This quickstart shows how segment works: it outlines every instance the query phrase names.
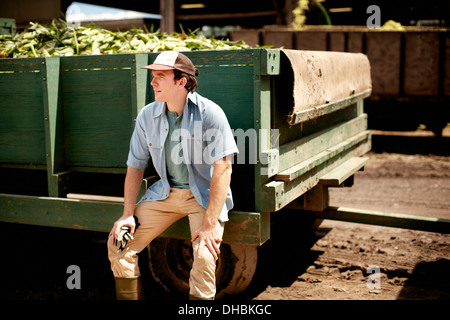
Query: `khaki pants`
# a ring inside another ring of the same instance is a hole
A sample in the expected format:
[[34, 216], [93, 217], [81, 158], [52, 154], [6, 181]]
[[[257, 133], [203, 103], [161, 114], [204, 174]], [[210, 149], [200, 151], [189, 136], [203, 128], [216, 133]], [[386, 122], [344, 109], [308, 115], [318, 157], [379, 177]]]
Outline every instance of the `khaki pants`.
[[[175, 222], [181, 218], [188, 216], [190, 225], [191, 236], [202, 226], [205, 213], [205, 209], [198, 203], [189, 189], [185, 189], [171, 188], [171, 192], [166, 200], [158, 201], [151, 201], [143, 202], [136, 206], [135, 215], [138, 218], [140, 225], [135, 232], [134, 237], [120, 253], [116, 253], [117, 249], [110, 239], [108, 241], [108, 256], [111, 263], [111, 268], [115, 277], [135, 277], [140, 275], [138, 264], [138, 258], [137, 254], [147, 247], [148, 244]], [[216, 261], [208, 249], [202, 250], [202, 254], [201, 258], [197, 258], [197, 252], [200, 240], [197, 238], [193, 243], [194, 260], [190, 274], [190, 295], [198, 298], [207, 299], [214, 298], [216, 289], [215, 278]], [[225, 226], [219, 222], [222, 234]]]

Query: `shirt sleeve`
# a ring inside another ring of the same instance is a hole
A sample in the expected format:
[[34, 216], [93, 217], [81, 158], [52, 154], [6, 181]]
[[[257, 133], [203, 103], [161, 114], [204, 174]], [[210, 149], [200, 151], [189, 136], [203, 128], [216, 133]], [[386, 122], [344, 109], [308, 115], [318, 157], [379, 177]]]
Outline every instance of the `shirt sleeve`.
[[145, 169], [148, 165], [148, 161], [150, 157], [149, 149], [148, 149], [144, 123], [143, 122], [143, 117], [141, 112], [136, 119], [136, 123], [135, 128], [130, 141], [130, 148], [128, 156], [127, 165], [133, 168], [138, 169]]
[[209, 112], [205, 115], [204, 120], [205, 131], [204, 132], [204, 139], [206, 143], [206, 149], [204, 152], [204, 159], [211, 164], [220, 159], [226, 156], [237, 153], [239, 152], [230, 126], [225, 114], [221, 108], [216, 105], [208, 110]]

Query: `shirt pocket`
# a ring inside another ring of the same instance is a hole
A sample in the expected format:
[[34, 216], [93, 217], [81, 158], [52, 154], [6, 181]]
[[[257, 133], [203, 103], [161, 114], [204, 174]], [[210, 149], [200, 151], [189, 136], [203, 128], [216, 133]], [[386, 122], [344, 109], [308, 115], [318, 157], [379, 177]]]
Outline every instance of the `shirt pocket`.
[[150, 151], [162, 150], [162, 147], [160, 141], [160, 137], [158, 136], [149, 136], [147, 140]]

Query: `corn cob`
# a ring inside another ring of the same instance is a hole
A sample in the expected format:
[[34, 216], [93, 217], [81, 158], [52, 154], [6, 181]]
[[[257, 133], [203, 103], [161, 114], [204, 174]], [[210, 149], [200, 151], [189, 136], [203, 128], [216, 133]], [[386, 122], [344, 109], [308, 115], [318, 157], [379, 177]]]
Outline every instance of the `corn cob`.
[[115, 32], [90, 25], [75, 28], [69, 27], [65, 20], [56, 19], [48, 26], [31, 22], [29, 28], [14, 35], [0, 35], [0, 58], [14, 58], [60, 56], [104, 54], [151, 52], [159, 52], [167, 50], [183, 51], [206, 50], [226, 50], [251, 48], [244, 41], [234, 41], [205, 38], [202, 34], [198, 35], [193, 31], [177, 33], [169, 34], [133, 28], [133, 30], [122, 32]]

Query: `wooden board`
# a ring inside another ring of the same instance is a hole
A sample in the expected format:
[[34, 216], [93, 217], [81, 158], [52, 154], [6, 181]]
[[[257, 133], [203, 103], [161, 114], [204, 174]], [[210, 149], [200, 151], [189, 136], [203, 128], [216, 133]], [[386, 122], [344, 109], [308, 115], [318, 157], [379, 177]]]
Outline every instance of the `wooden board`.
[[363, 168], [365, 164], [369, 161], [369, 157], [353, 157], [348, 160], [330, 172], [320, 178], [319, 183], [320, 185], [334, 186], [336, 187], [341, 185], [344, 181], [353, 175], [362, 168]]
[[439, 33], [433, 32], [410, 32], [405, 34], [405, 51], [404, 84], [404, 93], [407, 95], [437, 95], [439, 91]]
[[131, 79], [131, 67], [133, 55], [116, 55], [108, 56], [79, 57], [61, 58], [62, 101], [66, 158], [67, 167], [124, 167], [127, 158], [129, 142], [133, 128], [131, 99], [132, 94]]
[[253, 47], [260, 45], [260, 31], [258, 30], [232, 30], [234, 31], [230, 31], [230, 39], [234, 41], [233, 39], [236, 39], [244, 41], [244, 42]]
[[368, 32], [366, 38], [367, 44], [367, 55], [370, 61], [372, 78], [373, 94], [400, 95], [401, 57], [401, 33], [393, 32], [379, 32]]
[[444, 37], [443, 45], [444, 49], [444, 54], [443, 54], [445, 61], [445, 67], [442, 71], [444, 72], [444, 76], [443, 91], [444, 95], [449, 96], [450, 96], [450, 34], [447, 33]]
[[293, 42], [294, 36], [292, 32], [278, 31], [274, 31], [264, 30], [263, 32], [262, 30], [263, 38], [263, 45], [270, 45], [274, 47], [275, 48], [294, 49], [294, 44]]
[[397, 213], [392, 213], [368, 210], [340, 207], [330, 207], [321, 212], [315, 212], [314, 214], [317, 219], [327, 219], [375, 225], [425, 231], [442, 233], [446, 234], [450, 234], [450, 220], [433, 217], [427, 217]]
[[0, 165], [11, 164], [20, 164], [33, 165], [46, 163], [44, 117], [44, 113], [42, 89], [43, 78], [42, 71], [44, 59], [38, 58], [16, 60], [12, 59], [0, 59], [0, 112], [1, 116], [0, 127]]
[[[3, 222], [21, 223], [34, 225], [104, 232], [109, 232], [113, 224], [122, 214], [123, 204], [115, 202], [58, 198], [23, 196], [0, 194], [0, 213]], [[270, 237], [268, 224], [270, 220], [268, 215], [250, 212], [233, 211], [229, 213], [230, 220], [227, 224], [224, 235], [224, 242], [231, 243], [241, 243], [255, 245], [260, 245]], [[182, 219], [167, 229], [161, 236], [185, 239], [190, 239], [189, 223], [187, 219]]]
[[328, 33], [319, 31], [315, 32], [300, 32], [302, 31], [294, 33], [296, 46], [295, 49], [302, 50], [310, 50], [327, 51], [327, 41]]

